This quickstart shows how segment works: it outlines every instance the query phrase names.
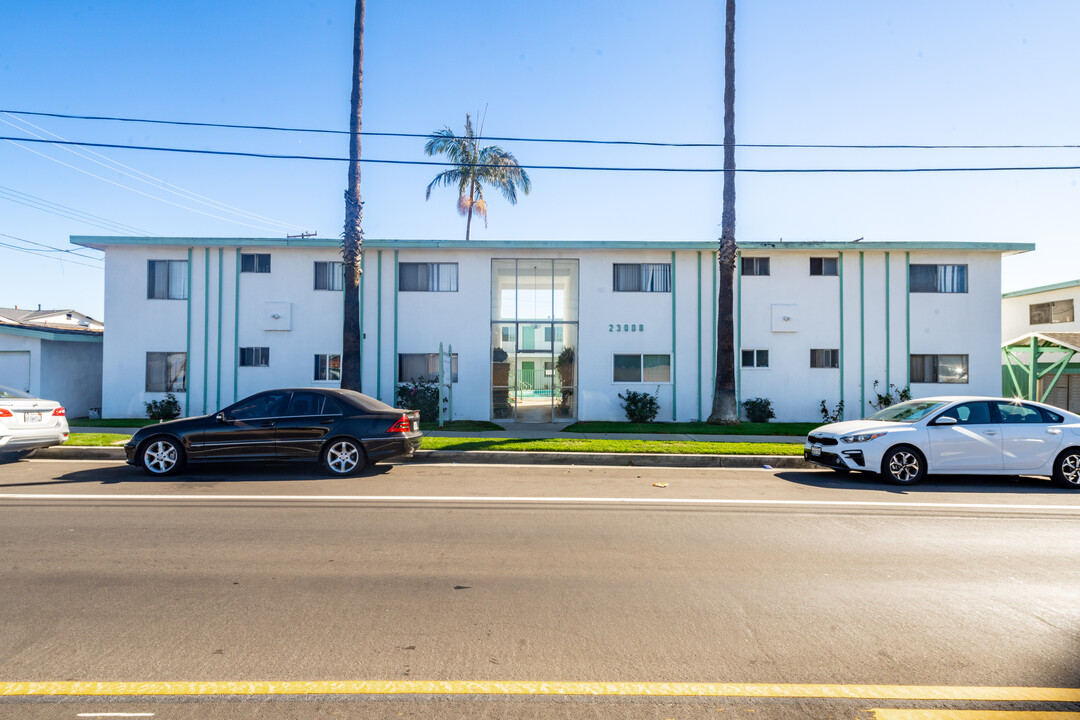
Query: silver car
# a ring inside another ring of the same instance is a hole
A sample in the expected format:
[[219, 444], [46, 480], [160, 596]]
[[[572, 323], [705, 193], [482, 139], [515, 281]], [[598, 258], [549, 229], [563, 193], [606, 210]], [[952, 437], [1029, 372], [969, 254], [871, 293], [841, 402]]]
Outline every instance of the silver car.
[[38, 398], [27, 393], [0, 385], [0, 462], [11, 462], [30, 455], [37, 449], [61, 444], [68, 439], [69, 429], [65, 409], [57, 402]]

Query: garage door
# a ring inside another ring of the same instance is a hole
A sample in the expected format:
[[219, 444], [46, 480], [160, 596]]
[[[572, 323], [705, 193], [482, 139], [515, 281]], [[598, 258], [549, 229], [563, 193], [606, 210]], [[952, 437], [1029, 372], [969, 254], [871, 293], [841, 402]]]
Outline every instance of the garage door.
[[11, 388], [28, 392], [30, 385], [30, 351], [0, 351], [0, 384]]

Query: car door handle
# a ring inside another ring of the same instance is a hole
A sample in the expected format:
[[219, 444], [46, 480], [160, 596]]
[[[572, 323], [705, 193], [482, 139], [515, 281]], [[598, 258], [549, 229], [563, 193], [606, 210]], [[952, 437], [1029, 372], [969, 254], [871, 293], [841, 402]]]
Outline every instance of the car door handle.
[[994, 436], [998, 434], [998, 432], [996, 431], [988, 430], [983, 432], [984, 435], [990, 436]]
[[269, 422], [263, 422], [261, 425], [262, 428], [271, 428], [275, 427], [276, 423], [272, 421], [267, 421]]
[[1059, 429], [1047, 429], [1047, 434], [1053, 435], [1057, 435], [1061, 434], [1061, 430]]

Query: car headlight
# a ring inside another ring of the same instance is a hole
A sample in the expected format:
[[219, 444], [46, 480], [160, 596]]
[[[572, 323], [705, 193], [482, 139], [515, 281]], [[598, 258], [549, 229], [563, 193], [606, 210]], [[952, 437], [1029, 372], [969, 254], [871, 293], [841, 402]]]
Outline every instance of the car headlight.
[[840, 438], [843, 443], [858, 443], [870, 441], [883, 436], [887, 433], [883, 431], [882, 432], [869, 433], [845, 436]]

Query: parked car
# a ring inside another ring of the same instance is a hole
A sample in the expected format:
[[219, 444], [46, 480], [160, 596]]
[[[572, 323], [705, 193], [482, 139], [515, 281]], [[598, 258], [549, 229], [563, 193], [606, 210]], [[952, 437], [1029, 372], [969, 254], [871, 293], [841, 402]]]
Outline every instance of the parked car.
[[58, 402], [37, 398], [31, 394], [0, 385], [0, 462], [11, 462], [28, 456], [38, 449], [62, 444], [68, 439], [69, 429], [65, 409]]
[[125, 446], [127, 462], [142, 468], [151, 475], [161, 476], [177, 473], [185, 464], [207, 462], [294, 461], [320, 462], [331, 475], [346, 476], [358, 472], [369, 464], [394, 458], [411, 456], [420, 445], [419, 412], [394, 408], [364, 394], [347, 390], [319, 388], [298, 388], [263, 391], [237, 402], [212, 415], [182, 419], [147, 426], [136, 432]]
[[990, 397], [935, 397], [907, 401], [886, 408], [864, 419], [823, 425], [808, 434], [803, 457], [811, 462], [842, 472], [861, 471], [876, 473], [897, 484], [908, 485], [921, 481], [928, 473], [975, 475], [1044, 475], [1063, 488], [1080, 489], [1080, 416], [1042, 403]]

